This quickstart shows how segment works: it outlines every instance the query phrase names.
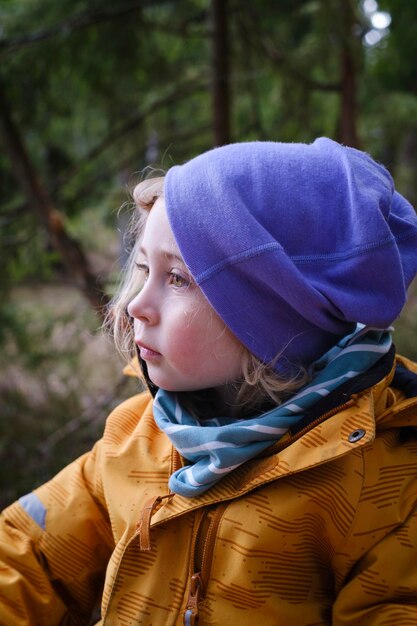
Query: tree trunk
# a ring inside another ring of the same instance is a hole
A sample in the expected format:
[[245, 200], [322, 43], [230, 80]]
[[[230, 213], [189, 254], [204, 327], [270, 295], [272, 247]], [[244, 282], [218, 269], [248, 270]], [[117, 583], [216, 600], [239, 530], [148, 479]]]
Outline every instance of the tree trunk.
[[357, 100], [358, 58], [359, 54], [358, 43], [353, 31], [355, 21], [354, 16], [354, 11], [350, 0], [340, 0], [341, 36], [341, 47], [340, 51], [341, 57], [341, 97], [339, 127], [338, 132], [338, 140], [343, 144], [357, 148], [360, 148], [360, 142], [357, 129], [357, 123], [358, 113]]
[[396, 159], [396, 165], [394, 174], [397, 188], [413, 205], [417, 206], [417, 199], [415, 181], [415, 171], [417, 159], [417, 131], [410, 125], [400, 142], [399, 147], [398, 155]]
[[12, 171], [26, 198], [29, 207], [34, 210], [42, 224], [46, 228], [52, 244], [59, 254], [71, 277], [83, 292], [87, 299], [95, 310], [103, 317], [109, 298], [98, 278], [92, 271], [87, 258], [79, 242], [69, 235], [65, 228], [63, 217], [54, 207], [45, 188], [42, 184], [32, 163], [23, 140], [11, 116], [2, 85], [0, 85], [0, 130], [3, 136], [4, 144], [12, 166]]
[[230, 122], [230, 91], [229, 58], [228, 20], [227, 11], [227, 0], [212, 0], [211, 4], [212, 24], [213, 66], [213, 82], [212, 91], [213, 113], [214, 146], [218, 146], [230, 143], [231, 139]]

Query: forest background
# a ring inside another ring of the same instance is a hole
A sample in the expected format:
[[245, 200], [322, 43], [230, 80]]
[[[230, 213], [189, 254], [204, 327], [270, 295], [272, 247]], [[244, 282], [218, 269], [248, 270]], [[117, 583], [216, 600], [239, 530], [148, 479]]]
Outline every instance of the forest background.
[[[104, 308], [114, 290], [126, 254], [123, 237], [128, 211], [118, 212], [120, 205], [130, 206], [129, 192], [147, 164], [167, 168], [213, 146], [243, 140], [309, 141], [322, 134], [366, 150], [389, 167], [401, 192], [417, 206], [417, 3], [398, 0], [261, 0], [250, 2], [241, 0], [0, 0], [0, 235], [1, 257], [0, 286], [0, 508], [46, 479], [85, 450], [100, 436], [106, 415], [119, 401], [138, 390], [138, 382], [122, 376], [122, 362], [101, 329]], [[416, 287], [412, 287], [408, 306], [397, 324], [396, 342], [400, 350], [417, 359]]]

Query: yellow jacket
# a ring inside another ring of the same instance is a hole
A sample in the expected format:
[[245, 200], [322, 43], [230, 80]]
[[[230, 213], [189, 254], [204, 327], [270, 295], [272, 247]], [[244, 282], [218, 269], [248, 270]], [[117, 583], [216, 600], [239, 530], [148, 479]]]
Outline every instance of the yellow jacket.
[[[102, 598], [102, 624], [108, 626], [170, 626], [188, 624], [206, 625], [281, 626], [410, 626], [417, 623], [417, 400], [390, 386], [393, 371], [376, 384], [347, 398], [345, 403], [321, 416], [296, 434], [288, 434], [267, 453], [237, 469], [202, 496], [191, 499], [168, 495], [167, 480], [181, 459], [152, 419], [152, 400], [146, 392], [127, 400], [109, 416], [103, 437], [93, 449], [32, 494], [9, 507], [2, 515], [0, 534], [0, 625], [88, 625], [93, 605]], [[402, 359], [401, 363], [417, 372], [417, 367]]]

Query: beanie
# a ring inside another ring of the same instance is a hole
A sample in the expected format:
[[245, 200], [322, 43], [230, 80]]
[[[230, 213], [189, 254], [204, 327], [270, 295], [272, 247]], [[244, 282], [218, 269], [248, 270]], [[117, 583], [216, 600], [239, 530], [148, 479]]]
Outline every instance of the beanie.
[[382, 329], [388, 327], [399, 314], [406, 300], [406, 290], [417, 270], [417, 217], [410, 203], [396, 191], [389, 172], [365, 153], [339, 144], [327, 138], [319, 138], [311, 144], [267, 142], [251, 142], [228, 145], [208, 151], [184, 164], [170, 168], [165, 178], [165, 201], [169, 222], [186, 265], [213, 308], [238, 339], [263, 362], [271, 364], [277, 372], [287, 374], [296, 366], [308, 366], [360, 323]]

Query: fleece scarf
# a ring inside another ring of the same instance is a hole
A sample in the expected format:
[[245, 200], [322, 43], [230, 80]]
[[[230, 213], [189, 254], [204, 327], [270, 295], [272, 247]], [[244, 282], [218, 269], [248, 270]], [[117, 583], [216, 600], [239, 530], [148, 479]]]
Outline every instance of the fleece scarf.
[[348, 380], [370, 369], [390, 348], [392, 341], [390, 332], [357, 325], [355, 332], [345, 337], [314, 364], [313, 380], [288, 401], [261, 415], [246, 419], [237, 419], [221, 416], [201, 421], [187, 412], [180, 404], [176, 394], [159, 389], [154, 400], [154, 415], [157, 425], [169, 438], [176, 449], [190, 464], [172, 473], [169, 482], [170, 491], [188, 497], [198, 496], [214, 485], [224, 476], [261, 452], [281, 438], [288, 430], [304, 417], [306, 413], [319, 400]]

